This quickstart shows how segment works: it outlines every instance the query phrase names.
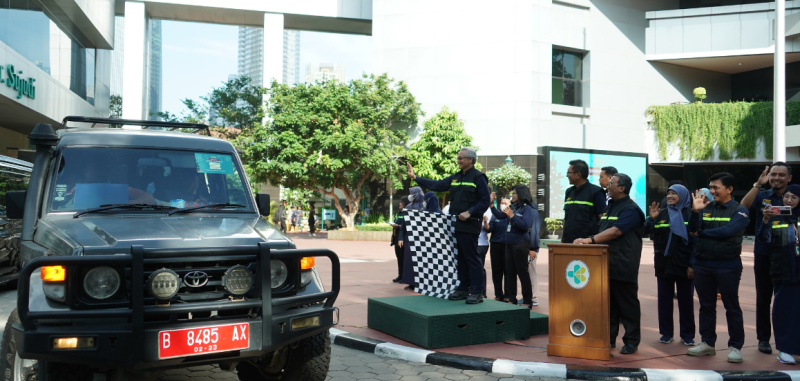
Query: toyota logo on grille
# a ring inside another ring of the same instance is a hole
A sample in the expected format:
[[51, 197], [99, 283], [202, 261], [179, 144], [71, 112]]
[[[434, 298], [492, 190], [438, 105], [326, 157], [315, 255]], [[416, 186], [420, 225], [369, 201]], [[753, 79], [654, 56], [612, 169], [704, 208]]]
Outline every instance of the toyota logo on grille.
[[189, 287], [198, 288], [196, 287], [201, 287], [207, 284], [209, 277], [207, 273], [200, 271], [194, 271], [187, 273], [184, 277], [184, 284]]

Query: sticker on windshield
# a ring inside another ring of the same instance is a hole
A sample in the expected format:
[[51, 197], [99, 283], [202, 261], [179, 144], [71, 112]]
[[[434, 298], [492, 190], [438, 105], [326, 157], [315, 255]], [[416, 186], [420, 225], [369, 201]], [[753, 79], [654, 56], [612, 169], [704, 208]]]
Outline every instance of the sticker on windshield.
[[55, 194], [54, 201], [64, 201], [67, 191], [67, 185], [65, 184], [56, 184], [55, 189]]
[[234, 168], [231, 155], [219, 154], [195, 153], [195, 157], [198, 173], [225, 174], [227, 175], [234, 174]]

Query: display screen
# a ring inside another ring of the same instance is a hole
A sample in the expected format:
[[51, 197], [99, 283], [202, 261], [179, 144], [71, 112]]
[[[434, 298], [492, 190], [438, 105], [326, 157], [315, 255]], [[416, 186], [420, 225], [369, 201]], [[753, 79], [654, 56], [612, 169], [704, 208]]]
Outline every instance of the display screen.
[[580, 159], [586, 161], [589, 167], [589, 174], [588, 181], [593, 184], [599, 185], [600, 172], [602, 167], [613, 166], [620, 172], [630, 176], [633, 184], [630, 196], [638, 205], [645, 214], [646, 212], [646, 186], [647, 162], [646, 157], [578, 152], [573, 152], [549, 150], [549, 178], [550, 182], [549, 205], [549, 217], [564, 219], [564, 196], [567, 189], [571, 186], [566, 175], [571, 160]]

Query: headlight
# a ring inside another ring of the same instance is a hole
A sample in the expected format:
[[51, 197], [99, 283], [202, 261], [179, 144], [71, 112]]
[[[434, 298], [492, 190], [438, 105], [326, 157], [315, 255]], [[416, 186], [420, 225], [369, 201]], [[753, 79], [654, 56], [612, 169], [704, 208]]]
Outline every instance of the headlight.
[[234, 295], [239, 296], [246, 294], [252, 287], [254, 283], [254, 274], [244, 266], [240, 265], [236, 265], [227, 270], [223, 276], [221, 282], [225, 290]]
[[270, 261], [271, 277], [271, 288], [274, 289], [279, 287], [285, 283], [288, 277], [288, 270], [286, 266], [282, 261], [274, 259]]
[[83, 284], [85, 292], [92, 298], [100, 300], [109, 298], [117, 292], [121, 284], [121, 280], [118, 272], [113, 268], [106, 266], [92, 268], [85, 276]]
[[160, 301], [168, 301], [177, 294], [180, 287], [181, 281], [177, 273], [169, 269], [163, 268], [153, 272], [146, 282], [146, 287], [150, 294]]

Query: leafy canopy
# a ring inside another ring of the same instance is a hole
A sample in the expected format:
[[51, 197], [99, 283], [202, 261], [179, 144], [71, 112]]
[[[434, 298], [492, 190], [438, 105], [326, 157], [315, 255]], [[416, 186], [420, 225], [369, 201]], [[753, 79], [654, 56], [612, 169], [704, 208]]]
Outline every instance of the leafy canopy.
[[333, 198], [340, 214], [344, 216], [333, 188], [341, 189], [346, 199], [349, 209], [348, 226], [352, 226], [352, 218], [357, 213], [363, 184], [373, 176], [390, 176], [393, 167], [396, 173], [400, 173], [400, 166], [392, 166], [393, 156], [398, 155], [421, 114], [420, 107], [404, 82], [396, 83], [385, 74], [379, 76], [371, 75], [345, 83], [334, 81], [289, 86], [273, 82], [267, 92], [269, 99], [267, 110], [268, 125], [256, 124], [243, 130], [236, 143], [244, 151], [242, 156], [255, 182], [266, 182], [290, 188], [303, 188], [327, 194]]
[[529, 184], [532, 176], [528, 171], [512, 163], [510, 163], [487, 173], [487, 177], [491, 183], [497, 187], [496, 192], [502, 195], [507, 195], [516, 185], [525, 185]]
[[[472, 137], [465, 132], [463, 121], [459, 120], [457, 112], [451, 110], [445, 106], [436, 114], [424, 122], [424, 129], [418, 141], [412, 144], [406, 156], [408, 160], [414, 168], [415, 174], [429, 179], [441, 179], [459, 171], [456, 159], [459, 152], [463, 147], [472, 147]], [[476, 162], [476, 169], [481, 170], [481, 165]]]

